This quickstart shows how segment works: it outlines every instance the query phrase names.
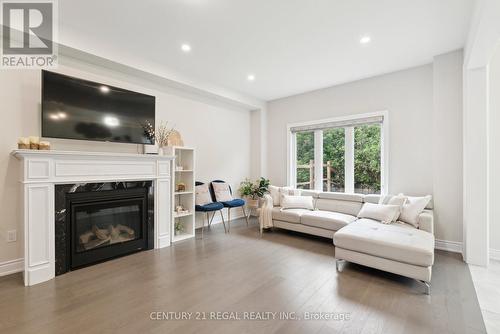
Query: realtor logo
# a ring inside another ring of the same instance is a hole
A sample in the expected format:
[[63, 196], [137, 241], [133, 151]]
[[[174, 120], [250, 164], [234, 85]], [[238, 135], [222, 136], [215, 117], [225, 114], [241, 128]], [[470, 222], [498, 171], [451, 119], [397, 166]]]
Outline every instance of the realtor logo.
[[55, 16], [57, 13], [55, 0], [32, 0], [28, 2], [16, 0], [1, 0], [1, 7], [2, 40], [1, 53], [1, 68], [34, 68], [38, 69], [43, 68], [53, 68], [57, 66], [57, 43], [54, 43], [56, 35]]

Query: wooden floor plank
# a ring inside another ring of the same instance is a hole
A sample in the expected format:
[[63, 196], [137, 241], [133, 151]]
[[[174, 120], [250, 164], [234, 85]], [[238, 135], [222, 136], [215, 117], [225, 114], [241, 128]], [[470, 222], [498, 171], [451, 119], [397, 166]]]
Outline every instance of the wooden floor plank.
[[[334, 248], [330, 240], [280, 230], [266, 232], [261, 239], [255, 219], [247, 229], [244, 219], [232, 224], [231, 233], [225, 235], [222, 226], [216, 225], [205, 231], [204, 239], [186, 240], [167, 248], [139, 253], [68, 273], [48, 282], [31, 287], [23, 287], [20, 274], [0, 278], [0, 333], [247, 333], [480, 333], [486, 333], [468, 268], [455, 253], [437, 252], [433, 275], [432, 296], [426, 296], [418, 282], [407, 278], [348, 263], [342, 273], [335, 272]], [[293, 312], [300, 320], [275, 319], [271, 320], [150, 320], [150, 313], [161, 312], [214, 312], [236, 312], [239, 316], [246, 312]], [[305, 314], [345, 314], [351, 318], [345, 321], [327, 320], [304, 320]]]

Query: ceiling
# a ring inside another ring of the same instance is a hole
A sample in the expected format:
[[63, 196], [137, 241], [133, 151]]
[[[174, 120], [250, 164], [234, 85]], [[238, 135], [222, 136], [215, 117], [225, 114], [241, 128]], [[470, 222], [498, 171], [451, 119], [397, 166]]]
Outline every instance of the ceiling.
[[[62, 44], [128, 65], [173, 78], [179, 78], [188, 83], [208, 83], [263, 100], [270, 100], [432, 62], [433, 56], [464, 47], [474, 0], [221, 0], [106, 0], [59, 0], [59, 40]], [[369, 35], [372, 41], [364, 46], [358, 42], [363, 35]], [[188, 54], [180, 49], [184, 42], [192, 47]], [[256, 75], [253, 82], [246, 80], [249, 74]]]

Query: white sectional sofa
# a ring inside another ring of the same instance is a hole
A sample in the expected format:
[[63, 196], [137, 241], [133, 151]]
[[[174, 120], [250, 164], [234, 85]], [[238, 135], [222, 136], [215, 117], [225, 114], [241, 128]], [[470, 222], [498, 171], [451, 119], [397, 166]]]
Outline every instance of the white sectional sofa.
[[369, 195], [306, 191], [302, 191], [300, 196], [313, 196], [314, 210], [300, 209], [288, 209], [284, 210], [279, 206], [273, 206], [272, 211], [272, 222], [274, 227], [325, 237], [332, 238], [335, 246], [335, 257], [337, 261], [337, 270], [341, 271], [344, 261], [352, 262], [409, 277], [420, 281], [425, 284], [426, 293], [430, 293], [430, 286], [432, 267], [434, 260], [434, 244], [432, 203], [428, 204], [426, 208], [418, 217], [418, 228], [400, 221], [390, 224], [384, 224], [375, 220], [357, 217], [364, 203], [379, 203], [380, 195]]

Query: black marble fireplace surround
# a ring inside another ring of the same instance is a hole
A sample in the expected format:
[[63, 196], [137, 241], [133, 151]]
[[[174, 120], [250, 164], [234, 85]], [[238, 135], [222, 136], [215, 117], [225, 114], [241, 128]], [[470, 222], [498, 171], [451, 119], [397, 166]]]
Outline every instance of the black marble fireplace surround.
[[83, 183], [75, 184], [55, 185], [55, 272], [57, 276], [69, 271], [135, 252], [154, 248], [154, 191], [152, 181], [130, 182]]

